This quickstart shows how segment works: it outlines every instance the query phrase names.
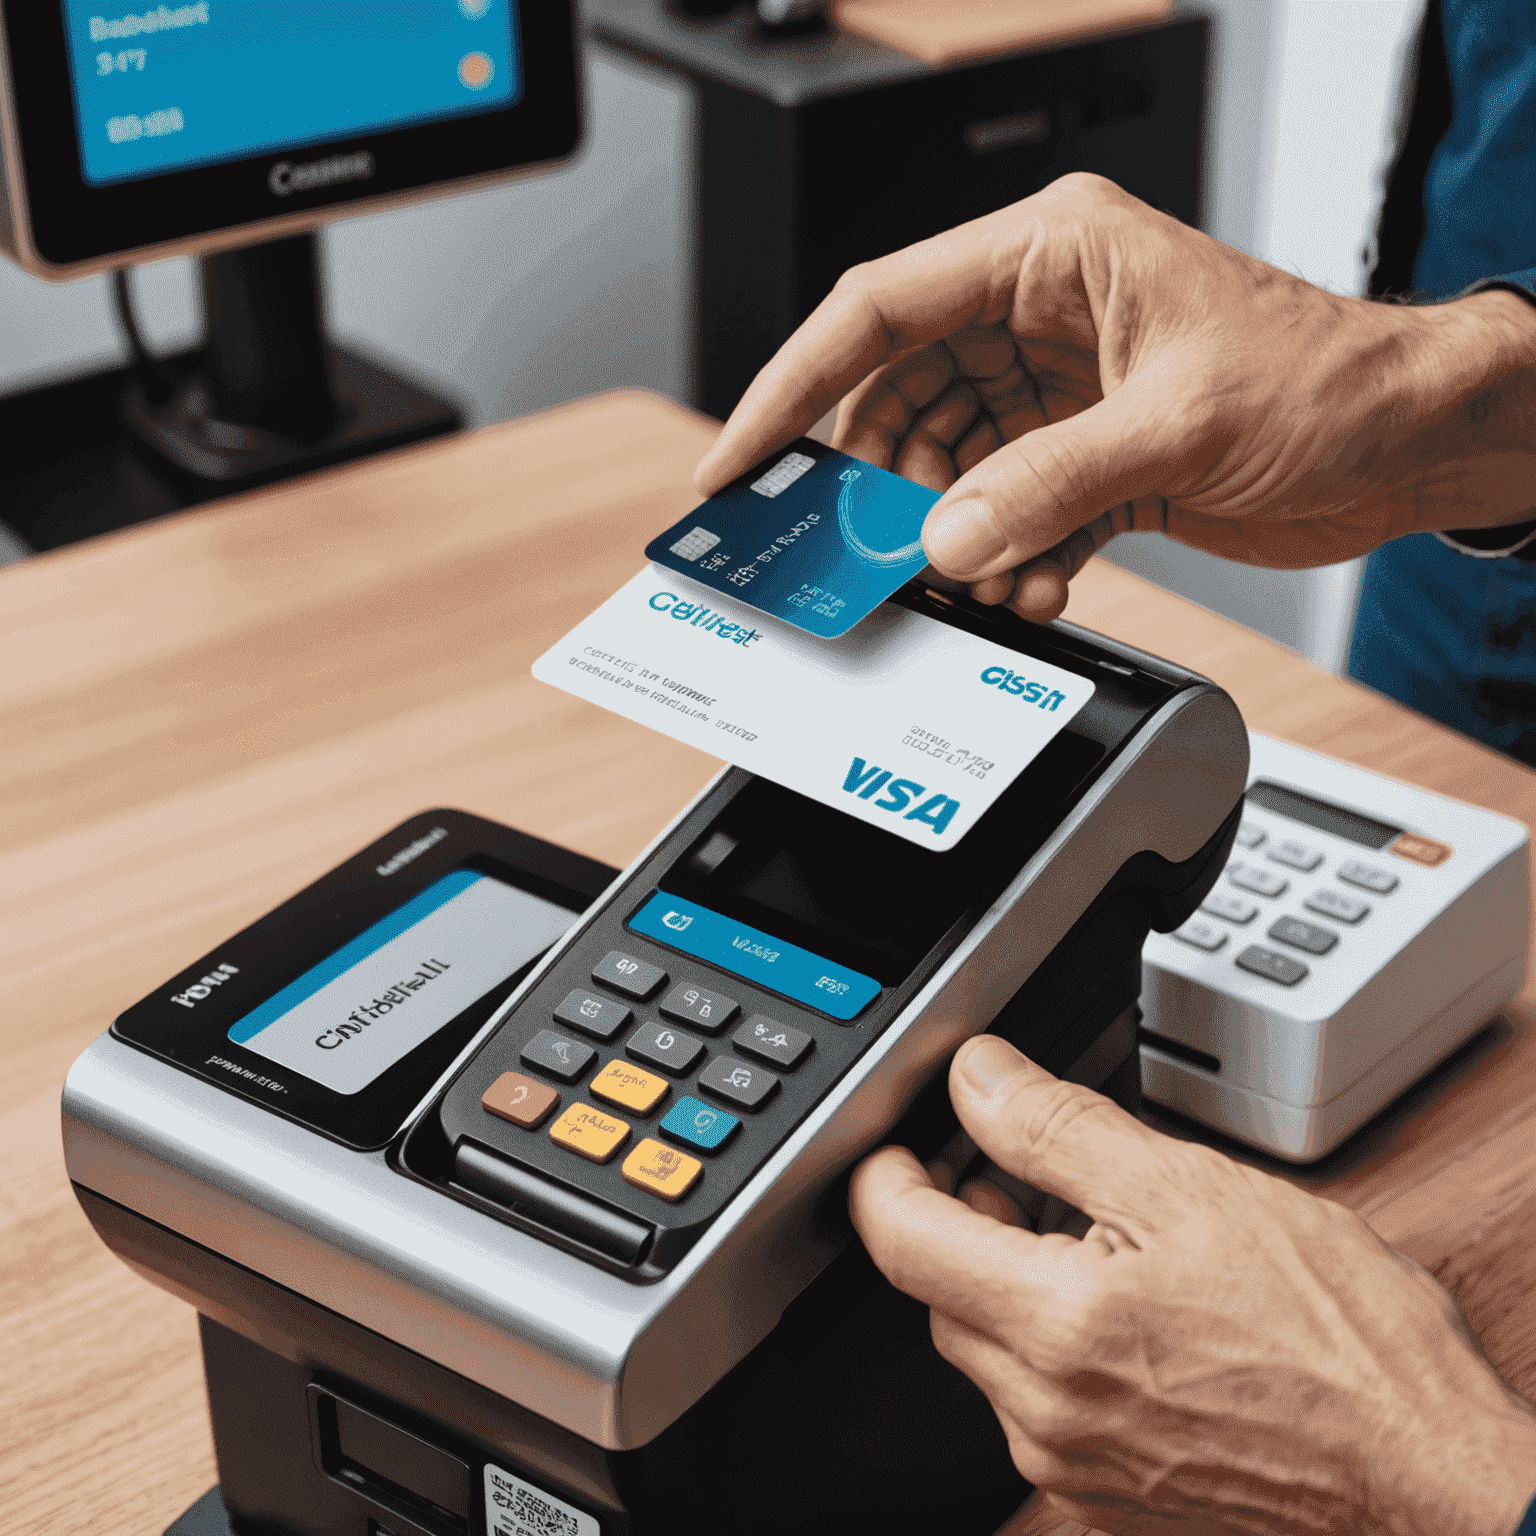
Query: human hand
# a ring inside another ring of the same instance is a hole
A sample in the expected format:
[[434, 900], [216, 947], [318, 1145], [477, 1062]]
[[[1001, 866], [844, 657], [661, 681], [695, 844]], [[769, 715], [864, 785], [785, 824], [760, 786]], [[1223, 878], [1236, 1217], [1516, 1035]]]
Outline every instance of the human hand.
[[957, 1200], [903, 1148], [885, 1147], [857, 1168], [849, 1191], [852, 1217], [873, 1259], [896, 1286], [930, 1305], [935, 1346], [986, 1393], [1006, 1432], [1016, 1467], [1067, 1515], [1103, 1532], [1184, 1535], [1510, 1536], [1536, 1489], [1536, 1416], [1495, 1375], [1449, 1294], [1426, 1272], [1386, 1245], [1358, 1215], [1203, 1146], [1161, 1136], [1094, 1091], [1060, 1082], [994, 1036], [979, 1036], [955, 1054], [950, 1093], [964, 1128], [999, 1168], [1086, 1211], [1094, 1220], [1083, 1239], [1023, 1231], [1009, 1199], [993, 1185], [971, 1184]]
[[1162, 215], [1099, 177], [1075, 174], [1001, 211], [851, 271], [754, 380], [695, 476], [706, 495], [814, 425], [840, 400], [834, 446], [946, 494], [928, 516], [923, 539], [935, 570], [970, 585], [973, 596], [1044, 622], [1065, 607], [1068, 579], [1116, 532], [1163, 530], [1180, 541], [1251, 564], [1296, 567], [1336, 563], [1410, 531], [1521, 522], [1536, 500], [1536, 310], [1516, 294], [1495, 290], [1442, 306], [1402, 307], [1330, 294]]

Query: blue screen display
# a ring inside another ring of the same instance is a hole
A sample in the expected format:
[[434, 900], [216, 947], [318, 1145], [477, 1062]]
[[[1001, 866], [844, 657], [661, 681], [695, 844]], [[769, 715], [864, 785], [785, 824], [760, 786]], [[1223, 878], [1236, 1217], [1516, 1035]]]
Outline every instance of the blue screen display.
[[[121, 9], [95, 0], [63, 0], [83, 177], [90, 186], [106, 185], [396, 128], [505, 109], [519, 99], [523, 87], [513, 0], [173, 0], [143, 9]], [[288, 191], [368, 175], [366, 155], [349, 170], [297, 167], [274, 173], [292, 178]]]

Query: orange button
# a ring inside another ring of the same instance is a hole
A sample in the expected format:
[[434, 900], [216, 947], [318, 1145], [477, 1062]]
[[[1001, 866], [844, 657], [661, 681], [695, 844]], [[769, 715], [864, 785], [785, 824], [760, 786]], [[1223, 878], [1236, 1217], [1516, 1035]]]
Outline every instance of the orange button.
[[1438, 866], [1451, 856], [1453, 850], [1449, 846], [1435, 840], [1409, 833], [1402, 833], [1390, 846], [1389, 851], [1408, 860], [1430, 867]]
[[631, 1127], [627, 1123], [608, 1116], [587, 1104], [576, 1103], [564, 1112], [550, 1128], [550, 1139], [596, 1163], [606, 1162], [629, 1136]]
[[620, 1059], [615, 1059], [591, 1081], [590, 1091], [596, 1096], [642, 1115], [647, 1114], [667, 1095], [670, 1086], [666, 1080], [655, 1074], [643, 1071]]
[[696, 1182], [702, 1170], [702, 1162], [649, 1137], [640, 1142], [624, 1161], [621, 1172], [625, 1181], [671, 1202], [680, 1199]]
[[505, 1072], [482, 1095], [482, 1107], [490, 1113], [526, 1129], [537, 1128], [560, 1103], [560, 1094], [553, 1089], [515, 1072]]

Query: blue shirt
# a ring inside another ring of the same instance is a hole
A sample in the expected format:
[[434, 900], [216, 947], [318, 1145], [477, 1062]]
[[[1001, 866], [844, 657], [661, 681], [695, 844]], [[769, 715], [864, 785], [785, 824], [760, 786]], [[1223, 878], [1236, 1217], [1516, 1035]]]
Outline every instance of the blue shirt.
[[[1429, 534], [1415, 534], [1385, 544], [1366, 564], [1349, 663], [1351, 675], [1396, 699], [1529, 763], [1536, 764], [1536, 564], [1515, 559], [1476, 560], [1450, 549]], [[1451, 122], [1430, 159], [1424, 182], [1424, 229], [1412, 272], [1414, 289], [1448, 299], [1470, 288], [1508, 287], [1536, 302], [1536, 4], [1522, 0], [1441, 0], [1441, 17], [1452, 98]], [[1536, 517], [1536, 485], [1532, 485], [1532, 514]]]

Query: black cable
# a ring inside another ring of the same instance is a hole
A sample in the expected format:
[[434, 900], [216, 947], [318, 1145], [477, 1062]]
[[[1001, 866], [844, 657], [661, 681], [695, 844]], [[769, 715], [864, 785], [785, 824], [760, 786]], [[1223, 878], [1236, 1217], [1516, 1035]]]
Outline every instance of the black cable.
[[152, 405], [162, 404], [171, 397], [175, 388], [160, 369], [155, 358], [145, 344], [134, 311], [128, 281], [129, 268], [123, 267], [112, 272], [112, 289], [117, 317], [130, 346], [130, 369]]

